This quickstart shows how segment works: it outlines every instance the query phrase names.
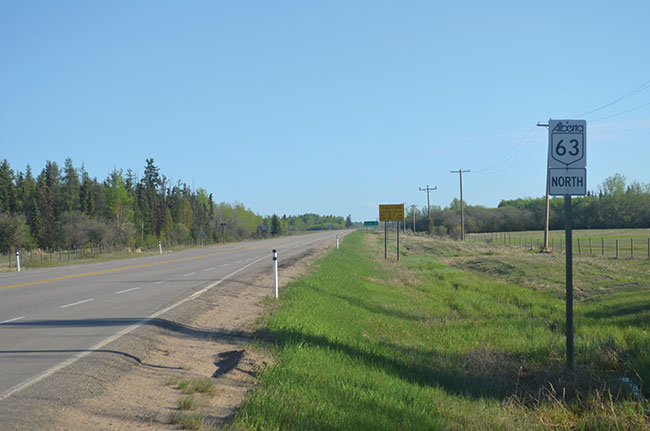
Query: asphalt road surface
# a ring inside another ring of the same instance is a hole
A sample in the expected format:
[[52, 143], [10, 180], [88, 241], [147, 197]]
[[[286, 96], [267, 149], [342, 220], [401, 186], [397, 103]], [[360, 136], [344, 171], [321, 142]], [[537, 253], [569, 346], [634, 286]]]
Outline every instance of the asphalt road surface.
[[317, 243], [325, 242], [335, 244], [337, 233], [341, 237], [349, 231], [329, 231], [298, 236], [196, 249], [176, 253], [125, 260], [0, 274], [0, 404], [24, 389], [38, 382], [47, 382], [47, 378], [92, 352], [99, 350], [149, 320], [160, 316], [224, 280], [247, 271], [252, 271], [271, 264], [272, 249], [277, 249], [279, 262], [304, 252]]

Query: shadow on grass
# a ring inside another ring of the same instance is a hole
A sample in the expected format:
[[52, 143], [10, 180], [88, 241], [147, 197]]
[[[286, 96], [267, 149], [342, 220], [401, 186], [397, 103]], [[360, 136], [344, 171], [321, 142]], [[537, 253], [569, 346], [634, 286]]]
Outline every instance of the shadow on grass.
[[360, 299], [349, 296], [345, 296], [330, 292], [324, 290], [314, 286], [310, 286], [310, 290], [317, 292], [320, 294], [345, 302], [354, 307], [360, 308], [372, 313], [380, 314], [389, 317], [399, 318], [415, 322], [421, 321], [424, 317], [413, 313], [408, 313], [400, 310], [390, 309], [377, 305], [371, 304]]
[[[639, 295], [635, 297], [630, 298], [628, 302], [621, 304], [614, 304], [602, 307], [602, 309], [591, 311], [584, 313], [585, 317], [596, 319], [610, 319], [614, 320], [620, 317], [626, 317], [642, 313], [648, 313], [650, 310], [650, 299], [640, 300]], [[644, 320], [646, 324], [650, 323], [646, 318]]]
[[[479, 349], [463, 354], [452, 354], [435, 350], [412, 349], [385, 343], [374, 352], [373, 347], [353, 346], [340, 341], [292, 330], [280, 330], [257, 334], [267, 341], [273, 340], [280, 348], [295, 346], [305, 347], [310, 346], [333, 352], [343, 353], [350, 359], [364, 364], [370, 370], [377, 369], [410, 383], [425, 387], [439, 387], [449, 393], [476, 400], [487, 398], [502, 401], [514, 399], [523, 404], [534, 405], [547, 400], [575, 401], [594, 390], [609, 390], [615, 399], [629, 395], [621, 383], [616, 384], [611, 378], [600, 376], [587, 367], [579, 367], [574, 371], [568, 371], [562, 362], [544, 365], [535, 364], [520, 357], [489, 349]], [[525, 356], [537, 356], [532, 352]]]

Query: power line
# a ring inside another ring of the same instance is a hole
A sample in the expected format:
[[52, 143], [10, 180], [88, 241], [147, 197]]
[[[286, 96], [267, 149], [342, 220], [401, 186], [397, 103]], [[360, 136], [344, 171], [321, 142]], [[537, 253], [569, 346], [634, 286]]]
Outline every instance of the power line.
[[604, 117], [603, 117], [596, 119], [590, 121], [592, 122], [596, 122], [608, 119], [622, 115], [639, 109], [644, 107], [650, 105], [650, 102], [648, 102], [625, 111], [615, 114]]
[[503, 163], [511, 158], [519, 152], [520, 152], [524, 145], [522, 145], [531, 134], [535, 128], [535, 126], [533, 126], [515, 146], [509, 150], [502, 156], [493, 163], [485, 168], [475, 172], [480, 173], [496, 168], [499, 164]]
[[591, 110], [580, 113], [574, 114], [567, 116], [567, 118], [577, 117], [581, 117], [598, 111], [606, 108], [628, 98], [645, 90], [650, 87], [650, 79], [629, 92], [610, 102], [606, 104]]
[[[486, 168], [474, 172], [479, 173], [491, 174], [495, 173], [502, 172], [520, 164], [534, 152], [539, 148], [539, 145], [534, 148], [529, 152], [524, 155], [521, 159], [505, 168], [494, 171], [498, 168], [502, 166], [507, 162], [510, 161], [528, 146], [534, 139], [538, 137], [540, 131], [538, 128], [533, 135], [529, 137], [530, 131], [520, 142], [520, 144], [526, 140], [525, 144], [518, 147], [516, 151], [513, 152], [506, 157], [501, 157], [500, 162], [496, 162]], [[533, 129], [537, 127], [534, 125]]]
[[547, 141], [543, 140], [542, 140], [529, 152], [524, 155], [521, 159], [514, 163], [506, 167], [505, 168], [490, 172], [480, 171], [478, 173], [488, 174], [488, 175], [500, 173], [506, 171], [515, 167], [522, 163], [529, 157], [539, 149], [542, 145], [547, 144]]

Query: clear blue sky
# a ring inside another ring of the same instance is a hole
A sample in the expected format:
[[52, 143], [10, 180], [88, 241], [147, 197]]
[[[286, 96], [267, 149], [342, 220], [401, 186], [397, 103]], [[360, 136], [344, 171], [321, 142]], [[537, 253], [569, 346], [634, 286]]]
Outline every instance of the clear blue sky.
[[115, 167], [142, 173], [146, 158], [153, 158], [166, 176], [212, 192], [216, 201], [239, 201], [262, 215], [310, 213], [350, 215], [357, 221], [377, 219], [377, 203], [426, 204], [426, 194], [417, 190], [427, 184], [440, 188], [431, 194], [432, 204], [447, 206], [458, 193], [458, 177], [449, 170], [471, 169], [464, 179], [466, 202], [494, 207], [503, 199], [544, 195], [547, 131], [534, 125], [550, 118], [582, 118], [587, 120], [588, 188], [594, 190], [607, 177], [620, 172], [631, 181], [650, 182], [650, 103], [650, 87], [585, 116], [574, 116], [613, 102], [650, 80], [650, 1], [450, 2], [416, 1], [47, 1], [7, 0], [0, 2], [0, 159], [6, 158], [14, 169], [24, 170], [28, 162], [38, 174], [48, 159], [61, 163], [68, 157], [101, 180]]

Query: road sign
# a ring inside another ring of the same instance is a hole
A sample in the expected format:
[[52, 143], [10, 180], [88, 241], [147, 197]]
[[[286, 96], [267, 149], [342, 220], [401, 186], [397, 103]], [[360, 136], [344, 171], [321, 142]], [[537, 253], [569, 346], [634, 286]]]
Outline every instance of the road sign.
[[549, 194], [553, 196], [576, 195], [586, 195], [586, 168], [549, 168]]
[[586, 168], [586, 120], [549, 120], [549, 168]]
[[404, 204], [379, 204], [379, 217], [380, 221], [404, 221]]
[[364, 227], [371, 227], [378, 226], [379, 221], [364, 221]]

